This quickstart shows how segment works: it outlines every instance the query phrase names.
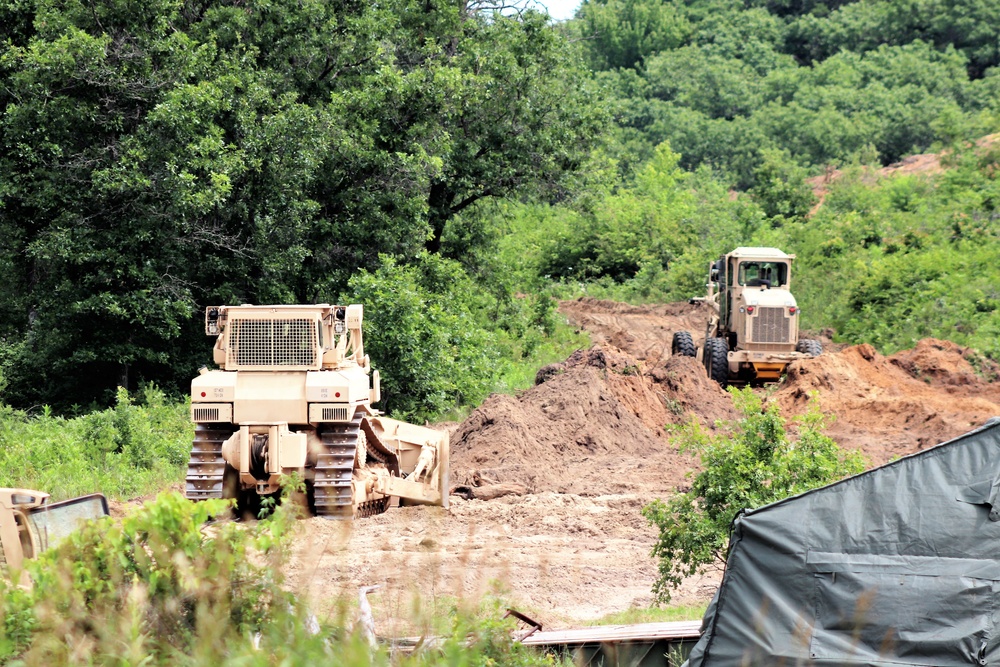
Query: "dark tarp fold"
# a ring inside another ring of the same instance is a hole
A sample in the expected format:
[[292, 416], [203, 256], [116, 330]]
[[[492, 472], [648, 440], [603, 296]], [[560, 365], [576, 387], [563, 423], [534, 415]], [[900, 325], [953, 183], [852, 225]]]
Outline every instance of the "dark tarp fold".
[[685, 665], [692, 667], [751, 665], [817, 665], [918, 666], [1000, 665], [1000, 425], [995, 418], [982, 427], [956, 439], [842, 481], [742, 514], [734, 523], [727, 566], [719, 591], [706, 613], [702, 636]]

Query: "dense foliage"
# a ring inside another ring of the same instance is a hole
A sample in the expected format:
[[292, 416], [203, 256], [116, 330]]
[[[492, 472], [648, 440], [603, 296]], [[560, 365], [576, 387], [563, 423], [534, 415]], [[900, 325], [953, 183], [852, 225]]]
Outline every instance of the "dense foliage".
[[799, 250], [802, 301], [814, 325], [833, 326], [845, 340], [873, 343], [887, 353], [910, 347], [919, 339], [932, 336], [971, 346], [994, 359], [1000, 358], [1000, 296], [996, 258], [1000, 247], [1000, 230], [995, 223], [1000, 216], [1000, 145], [949, 155], [950, 167], [932, 180], [918, 175], [904, 175], [874, 180], [862, 169], [846, 175], [826, 198], [825, 204], [809, 222], [784, 229], [784, 243]]
[[710, 164], [741, 189], [750, 189], [767, 150], [786, 150], [794, 163], [812, 168], [859, 159], [887, 164], [941, 142], [985, 134], [997, 127], [1000, 52], [994, 35], [999, 15], [995, 4], [978, 0], [957, 0], [947, 3], [893, 0], [864, 0], [844, 3], [748, 2], [733, 0], [586, 0], [571, 28], [587, 44], [589, 60], [617, 103], [619, 155], [627, 172], [648, 159], [656, 145], [667, 140], [681, 155], [684, 169]]
[[[873, 343], [886, 353], [910, 346], [921, 337], [934, 336], [973, 346], [992, 359], [999, 355], [996, 285], [1000, 276], [991, 260], [1000, 250], [996, 220], [997, 137], [981, 138], [1000, 129], [1000, 58], [984, 27], [997, 9], [976, 0], [957, 0], [944, 6], [894, 0], [823, 3], [708, 0], [587, 0], [565, 30], [581, 38], [589, 61], [609, 98], [617, 121], [590, 166], [586, 189], [555, 205], [531, 201], [502, 210], [507, 233], [500, 243], [502, 255], [526, 284], [541, 287], [557, 281], [560, 296], [587, 294], [634, 301], [680, 300], [703, 293], [707, 262], [737, 245], [772, 245], [798, 255], [793, 284], [807, 328], [832, 328], [840, 341]], [[880, 167], [926, 149], [943, 152], [943, 172], [881, 174]], [[813, 191], [821, 182], [827, 193], [821, 207]]]
[[708, 433], [696, 420], [685, 424], [678, 435], [682, 450], [694, 451], [700, 456], [701, 470], [695, 475], [689, 491], [677, 494], [667, 501], [654, 500], [642, 512], [660, 532], [652, 554], [659, 559], [659, 577], [653, 589], [658, 601], [669, 601], [672, 589], [684, 578], [714, 563], [724, 563], [731, 524], [737, 514], [831, 482], [864, 469], [864, 462], [860, 453], [844, 453], [831, 438], [822, 434], [824, 418], [814, 403], [798, 424], [798, 437], [793, 440], [786, 431], [786, 424], [774, 403], [764, 407], [761, 398], [748, 388], [731, 391], [735, 406], [743, 416], [717, 434]]
[[376, 270], [383, 253], [411, 263], [424, 248], [437, 254], [456, 214], [472, 213], [477, 203], [518, 193], [557, 197], [565, 174], [579, 169], [603, 117], [569, 40], [536, 11], [505, 17], [482, 5], [404, 0], [385, 2], [99, 2], [91, 4], [12, 0], [0, 2], [0, 262], [8, 289], [0, 291], [0, 356], [9, 381], [8, 396], [19, 405], [111, 402], [116, 384], [132, 388], [143, 378], [178, 386], [208, 357], [210, 346], [198, 332], [199, 308], [216, 303], [275, 303], [333, 301], [360, 270]]
[[[685, 299], [703, 290], [706, 261], [738, 244], [774, 244], [800, 257], [794, 285], [808, 327], [835, 327], [841, 338], [894, 350], [925, 334], [957, 339], [995, 357], [994, 232], [996, 160], [988, 147], [971, 150], [969, 142], [1000, 128], [1000, 54], [995, 41], [996, 7], [981, 0], [934, 3], [921, 0], [585, 0], [574, 20], [556, 26], [530, 8], [497, 12], [492, 2], [249, 2], [55, 3], [48, 0], [0, 0], [0, 271], [9, 289], [0, 290], [0, 397], [23, 410], [47, 404], [62, 412], [113, 404], [117, 384], [133, 390], [146, 380], [178, 393], [210, 351], [199, 324], [201, 307], [217, 303], [346, 301], [366, 304], [368, 350], [387, 383], [383, 408], [414, 418], [434, 416], [528, 381], [526, 368], [574, 343], [553, 317], [550, 296], [596, 295], [644, 301]], [[950, 168], [941, 176], [876, 177], [876, 167], [930, 148], [951, 151]], [[814, 216], [816, 199], [806, 178], [843, 172]]]
[[[933, 3], [874, 0], [829, 3], [716, 0], [586, 0], [576, 20], [553, 28], [538, 11], [492, 13], [490, 3], [217, 3], [207, 6], [180, 2], [65, 4], [36, 0], [0, 3], [4, 36], [0, 50], [0, 267], [10, 287], [0, 293], [0, 368], [9, 401], [20, 406], [111, 403], [116, 385], [134, 388], [144, 379], [179, 388], [209, 352], [198, 326], [199, 309], [212, 303], [366, 301], [371, 353], [388, 380], [387, 407], [405, 414], [430, 414], [476, 400], [502, 383], [503, 359], [532, 352], [514, 341], [539, 328], [535, 303], [518, 303], [516, 291], [545, 292], [550, 280], [632, 299], [682, 298], [699, 289], [705, 260], [735, 243], [775, 241], [804, 256], [813, 252], [808, 235], [787, 229], [803, 222], [814, 202], [802, 178], [819, 167], [891, 162], [914, 150], [953, 145], [997, 127], [1000, 57], [990, 31], [997, 9], [978, 0], [957, 0], [942, 11]], [[853, 340], [868, 326], [868, 297], [859, 295], [832, 317]], [[606, 124], [601, 97], [609, 99], [617, 124]]]
[[123, 390], [119, 390], [116, 405], [73, 418], [64, 418], [45, 410], [33, 415], [0, 404], [0, 487], [29, 488], [48, 492], [56, 500], [97, 492], [101, 492], [115, 499], [126, 499], [151, 494], [183, 478], [194, 433], [186, 405], [179, 405], [167, 399], [162, 392], [152, 387], [146, 387], [136, 402]]

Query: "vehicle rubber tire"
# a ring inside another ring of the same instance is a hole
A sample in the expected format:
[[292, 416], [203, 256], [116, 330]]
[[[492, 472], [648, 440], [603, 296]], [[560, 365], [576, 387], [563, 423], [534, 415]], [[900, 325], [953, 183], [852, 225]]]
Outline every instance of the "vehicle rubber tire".
[[796, 351], [802, 353], [808, 354], [809, 356], [816, 357], [822, 355], [822, 346], [821, 341], [809, 339], [800, 339], [796, 346]]
[[727, 341], [723, 338], [714, 337], [706, 339], [703, 358], [706, 370], [709, 377], [724, 388], [728, 385], [729, 375], [728, 353], [729, 349]]
[[690, 332], [684, 331], [680, 331], [673, 334], [671, 352], [672, 356], [677, 356], [696, 357], [697, 352]]

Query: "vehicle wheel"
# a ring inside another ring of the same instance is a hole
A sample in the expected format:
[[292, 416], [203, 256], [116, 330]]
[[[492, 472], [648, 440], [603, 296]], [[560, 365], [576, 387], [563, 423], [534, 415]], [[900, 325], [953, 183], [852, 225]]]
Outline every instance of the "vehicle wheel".
[[728, 345], [725, 339], [721, 338], [708, 338], [705, 343], [704, 354], [704, 361], [707, 373], [709, 377], [723, 387], [727, 387], [729, 378], [728, 350]]
[[808, 339], [800, 339], [796, 346], [796, 351], [798, 352], [807, 354], [813, 357], [818, 356], [822, 354], [822, 345], [820, 341]]
[[671, 352], [673, 356], [677, 356], [696, 357], [696, 348], [693, 341], [692, 335], [686, 331], [680, 331], [673, 334]]

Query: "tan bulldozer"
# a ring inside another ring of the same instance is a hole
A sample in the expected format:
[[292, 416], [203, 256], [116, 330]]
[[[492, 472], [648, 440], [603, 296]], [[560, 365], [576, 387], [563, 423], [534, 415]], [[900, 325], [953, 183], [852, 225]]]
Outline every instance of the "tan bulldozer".
[[394, 504], [448, 505], [449, 448], [448, 433], [389, 419], [371, 406], [380, 400], [380, 378], [364, 351], [362, 334], [363, 306], [320, 305], [286, 306], [222, 306], [206, 308], [206, 334], [217, 337], [213, 353], [218, 370], [203, 370], [192, 382], [191, 416], [197, 427], [186, 478], [187, 499], [236, 498], [238, 505], [252, 509], [256, 498], [278, 493], [283, 479], [294, 473], [304, 480], [309, 506], [319, 516], [350, 518], [381, 513]]
[[791, 266], [795, 256], [772, 247], [739, 247], [710, 264], [706, 297], [691, 300], [707, 302], [715, 311], [708, 324], [703, 349], [698, 351], [690, 333], [685, 331], [674, 332], [671, 354], [701, 358], [709, 377], [723, 386], [733, 383], [756, 383], [778, 381], [792, 361], [820, 355], [823, 347], [818, 340], [799, 338], [799, 317], [801, 312], [791, 291]]

